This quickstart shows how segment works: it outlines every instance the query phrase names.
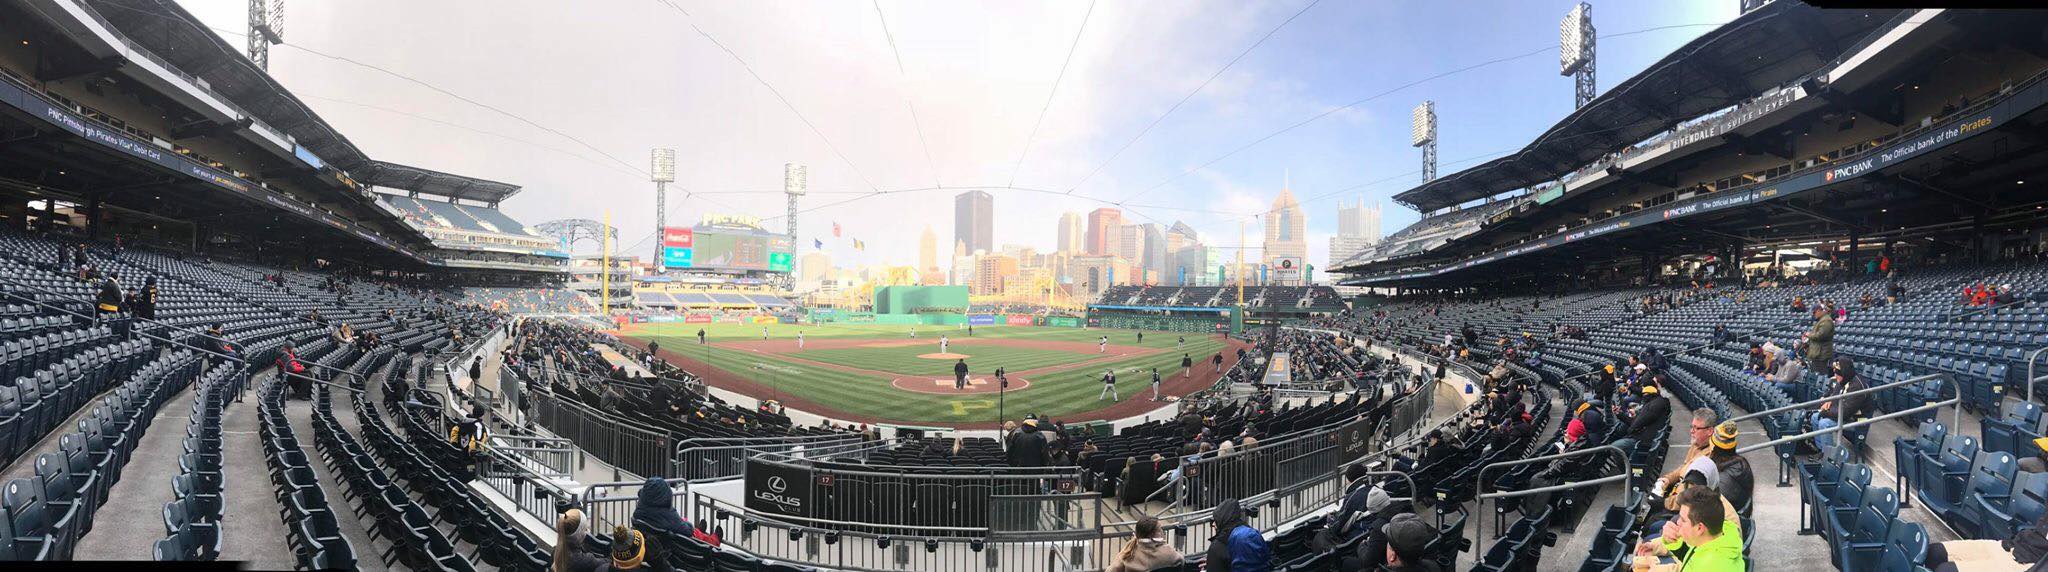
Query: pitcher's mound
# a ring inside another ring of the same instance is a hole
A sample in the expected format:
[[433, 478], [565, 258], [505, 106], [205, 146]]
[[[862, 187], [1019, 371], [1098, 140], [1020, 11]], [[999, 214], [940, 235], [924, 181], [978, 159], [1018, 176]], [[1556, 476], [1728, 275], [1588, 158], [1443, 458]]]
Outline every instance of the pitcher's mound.
[[923, 359], [946, 360], [951, 360], [964, 359], [970, 357], [969, 355], [956, 353], [928, 353], [916, 356]]

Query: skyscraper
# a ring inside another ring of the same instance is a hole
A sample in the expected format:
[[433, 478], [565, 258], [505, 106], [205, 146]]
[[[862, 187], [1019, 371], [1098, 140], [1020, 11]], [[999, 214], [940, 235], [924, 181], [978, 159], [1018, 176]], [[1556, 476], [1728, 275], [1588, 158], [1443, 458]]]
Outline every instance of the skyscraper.
[[1067, 211], [1060, 216], [1058, 225], [1057, 247], [1056, 252], [1065, 253], [1075, 253], [1082, 250], [1084, 245], [1086, 228], [1079, 213]]
[[1346, 205], [1340, 202], [1338, 212], [1339, 236], [1365, 237], [1377, 240], [1380, 235], [1380, 220], [1381, 208], [1377, 203], [1368, 209], [1361, 198], [1357, 204]]
[[954, 228], [956, 240], [966, 243], [968, 252], [988, 252], [994, 250], [993, 233], [993, 196], [984, 191], [975, 190], [962, 193], [956, 196], [956, 211]]
[[1305, 264], [1306, 249], [1305, 217], [1299, 203], [1285, 184], [1274, 201], [1271, 210], [1265, 213], [1265, 234], [1263, 248], [1263, 262], [1273, 273], [1270, 278], [1275, 282], [1283, 284], [1298, 284]]
[[920, 237], [917, 269], [920, 275], [920, 283], [931, 284], [936, 280], [940, 284], [944, 284], [944, 278], [938, 265], [936, 235], [931, 226], [927, 225]]
[[1116, 246], [1119, 241], [1122, 223], [1121, 212], [1117, 209], [1104, 207], [1094, 210], [1088, 216], [1085, 238], [1085, 253], [1091, 255], [1115, 254]]
[[1333, 268], [1340, 263], [1353, 257], [1377, 243], [1380, 237], [1380, 206], [1376, 204], [1368, 209], [1361, 199], [1358, 203], [1349, 205], [1340, 203], [1337, 213], [1339, 230], [1337, 234], [1331, 237], [1329, 259], [1324, 267]]

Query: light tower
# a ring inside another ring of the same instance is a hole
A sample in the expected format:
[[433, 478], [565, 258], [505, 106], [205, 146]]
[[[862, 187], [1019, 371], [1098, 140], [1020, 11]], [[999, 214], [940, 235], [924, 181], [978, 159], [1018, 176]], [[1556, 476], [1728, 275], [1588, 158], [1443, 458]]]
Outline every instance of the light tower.
[[1426, 101], [1413, 109], [1411, 125], [1411, 146], [1423, 148], [1423, 182], [1429, 182], [1436, 178], [1437, 170], [1437, 121], [1433, 101]]
[[[674, 181], [674, 159], [675, 153], [672, 148], [654, 148], [651, 153], [651, 180], [656, 184], [655, 197], [655, 235], [658, 241], [665, 236], [665, 219], [666, 207], [665, 202], [666, 184]], [[666, 271], [662, 253], [663, 243], [657, 242], [654, 260], [656, 272]]]
[[798, 231], [797, 221], [799, 198], [807, 193], [807, 167], [801, 163], [785, 163], [784, 170], [784, 190], [787, 200], [786, 231], [793, 244], [796, 240]]
[[1560, 24], [1560, 53], [1561, 75], [1575, 77], [1575, 107], [1583, 107], [1592, 101], [1597, 93], [1595, 82], [1596, 36], [1590, 13], [1591, 5], [1581, 1], [1566, 16]]
[[[786, 231], [792, 245], [800, 244], [797, 239], [798, 229], [798, 210], [800, 197], [807, 193], [808, 184], [807, 177], [807, 168], [804, 164], [790, 162], [784, 165], [784, 190], [787, 200]], [[784, 289], [793, 287], [794, 277], [787, 272], [779, 276], [779, 283]]]
[[269, 46], [282, 43], [284, 0], [248, 0], [248, 57], [260, 69], [267, 71]]

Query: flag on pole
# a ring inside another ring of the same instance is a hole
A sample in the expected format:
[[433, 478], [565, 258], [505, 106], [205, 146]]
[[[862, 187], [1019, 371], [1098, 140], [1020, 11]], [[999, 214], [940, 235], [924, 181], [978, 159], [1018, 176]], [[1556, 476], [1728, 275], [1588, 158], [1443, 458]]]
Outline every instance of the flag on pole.
[[814, 247], [817, 249], [822, 249], [823, 245], [822, 240], [814, 238]]
[[852, 240], [854, 248], [857, 250], [864, 250], [864, 243], [857, 238]]
[[835, 222], [833, 224], [833, 236], [836, 238], [841, 236], [841, 227], [839, 223]]

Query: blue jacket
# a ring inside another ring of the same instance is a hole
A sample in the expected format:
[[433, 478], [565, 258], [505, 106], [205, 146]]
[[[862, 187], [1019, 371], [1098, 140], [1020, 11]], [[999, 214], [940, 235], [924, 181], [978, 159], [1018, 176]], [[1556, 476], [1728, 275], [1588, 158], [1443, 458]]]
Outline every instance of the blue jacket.
[[650, 477], [639, 492], [633, 517], [637, 524], [643, 523], [654, 530], [646, 531], [650, 537], [654, 531], [687, 537], [692, 536], [693, 530], [691, 524], [682, 519], [672, 502], [673, 493], [666, 480], [660, 477]]
[[1247, 525], [1241, 525], [1231, 531], [1228, 542], [1230, 551], [1231, 572], [1265, 572], [1271, 569], [1272, 554], [1268, 544], [1257, 530]]

